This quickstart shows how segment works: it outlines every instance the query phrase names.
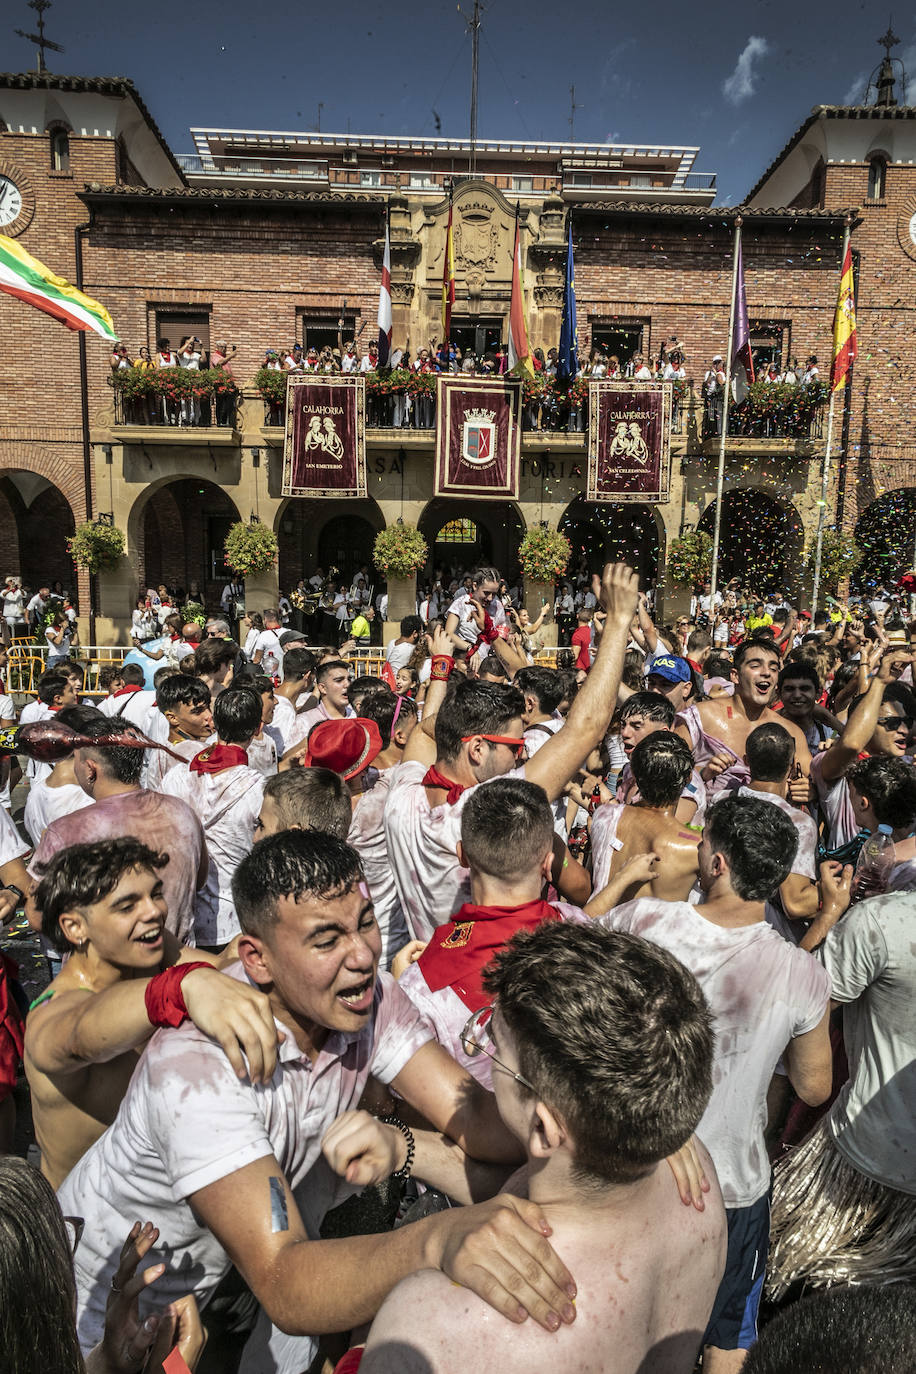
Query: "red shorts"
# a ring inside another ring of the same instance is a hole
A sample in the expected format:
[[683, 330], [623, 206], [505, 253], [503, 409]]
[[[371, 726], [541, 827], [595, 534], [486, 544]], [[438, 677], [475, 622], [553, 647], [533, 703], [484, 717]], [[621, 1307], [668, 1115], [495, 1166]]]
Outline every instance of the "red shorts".
[[350, 1349], [340, 1360], [335, 1367], [334, 1374], [357, 1374], [365, 1348], [364, 1346], [358, 1346]]
[[0, 951], [0, 1102], [9, 1096], [15, 1087], [19, 1064], [22, 1056], [24, 1039], [24, 1024], [10, 986], [10, 980], [18, 975], [18, 965]]

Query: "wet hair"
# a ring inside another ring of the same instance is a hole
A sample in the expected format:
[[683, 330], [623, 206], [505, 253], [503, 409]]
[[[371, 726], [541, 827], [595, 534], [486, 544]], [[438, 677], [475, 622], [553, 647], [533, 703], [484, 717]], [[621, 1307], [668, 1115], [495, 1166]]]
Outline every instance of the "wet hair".
[[53, 705], [54, 699], [65, 692], [69, 685], [69, 678], [62, 672], [51, 670], [41, 674], [36, 685], [36, 693], [39, 701], [48, 706]]
[[916, 767], [897, 757], [875, 756], [855, 762], [846, 774], [847, 781], [853, 785], [858, 793], [868, 798], [878, 824], [890, 825], [894, 829], [910, 828], [916, 821]]
[[37, 1169], [14, 1154], [0, 1156], [0, 1347], [3, 1353], [3, 1367], [18, 1374], [84, 1374], [85, 1368], [76, 1331], [75, 1314], [77, 1299], [70, 1240], [53, 1187]]
[[704, 833], [712, 852], [723, 854], [728, 864], [732, 889], [742, 901], [764, 901], [775, 893], [791, 871], [798, 847], [798, 831], [789, 816], [768, 800], [733, 795], [716, 802], [707, 815]]
[[81, 703], [76, 705], [61, 709], [57, 714], [57, 720], [79, 733], [85, 733], [86, 725], [104, 719], [110, 727], [111, 721], [97, 707]]
[[265, 939], [278, 922], [278, 902], [285, 897], [297, 901], [307, 897], [329, 898], [342, 894], [364, 878], [359, 853], [341, 839], [325, 832], [306, 830], [288, 830], [259, 841], [237, 867], [232, 880], [233, 899], [242, 931]]
[[459, 755], [464, 737], [476, 734], [503, 734], [509, 723], [520, 718], [524, 711], [524, 699], [520, 690], [512, 685], [461, 678], [449, 692], [435, 718], [435, 740], [438, 756], [445, 761], [454, 760]]
[[748, 1354], [742, 1374], [844, 1374], [911, 1374], [916, 1338], [916, 1288], [911, 1284], [898, 1283], [881, 1285], [841, 1286], [807, 1296], [780, 1311], [763, 1329]]
[[707, 678], [719, 676], [728, 680], [733, 666], [731, 656], [720, 650], [710, 653], [704, 666], [704, 674]]
[[659, 722], [669, 728], [674, 724], [676, 709], [670, 700], [658, 693], [646, 691], [638, 691], [629, 696], [620, 708], [619, 717], [621, 723], [638, 714], [648, 720]]
[[317, 663], [317, 659], [314, 653], [306, 648], [294, 647], [284, 652], [282, 669], [284, 681], [306, 677], [314, 672]]
[[796, 743], [791, 733], [783, 726], [775, 722], [769, 722], [752, 729], [746, 739], [745, 750], [752, 781], [779, 783], [786, 779], [795, 757]]
[[779, 674], [778, 684], [780, 692], [787, 680], [805, 680], [814, 686], [816, 693], [821, 691], [821, 680], [816, 667], [810, 658], [791, 657], [786, 661]]
[[[87, 755], [100, 767], [107, 778], [128, 785], [135, 785], [139, 783], [144, 761], [144, 749], [131, 746], [101, 745], [81, 746], [80, 752]], [[82, 731], [83, 735], [94, 738], [130, 733], [131, 727], [126, 723], [120, 724], [99, 712], [97, 719], [88, 721]]]
[[758, 630], [753, 635], [741, 642], [735, 650], [732, 667], [736, 670], [740, 670], [744, 661], [752, 651], [764, 649], [778, 661], [781, 661], [779, 652], [772, 638], [762, 635]]
[[484, 987], [496, 1000], [499, 1015], [513, 1036], [521, 1074], [532, 1084], [539, 1099], [560, 1116], [572, 1135], [576, 1172], [582, 1180], [624, 1184], [637, 1180], [687, 1141], [702, 1116], [712, 1091], [713, 1020], [696, 978], [670, 953], [636, 936], [593, 923], [575, 924], [549, 921], [528, 932], [518, 933], [493, 959], [484, 974]]
[[396, 726], [410, 721], [418, 715], [417, 703], [410, 697], [395, 694], [386, 688], [373, 691], [363, 697], [359, 710], [360, 718], [372, 720], [378, 725], [383, 743], [386, 747]]
[[57, 852], [48, 862], [36, 865], [40, 880], [33, 893], [33, 901], [40, 915], [42, 935], [60, 952], [68, 952], [72, 947], [60, 927], [60, 917], [69, 911], [86, 909], [107, 897], [115, 888], [125, 872], [139, 867], [156, 873], [168, 863], [168, 855], [155, 851], [131, 835], [117, 838], [71, 845]]
[[194, 655], [197, 674], [206, 674], [213, 675], [228, 664], [233, 664], [238, 656], [240, 651], [239, 647], [234, 641], [217, 638], [208, 638], [195, 648]]
[[348, 694], [348, 701], [357, 714], [361, 714], [360, 703], [365, 696], [383, 690], [390, 690], [387, 685], [382, 679], [371, 675], [362, 675], [352, 680], [349, 685]]
[[551, 714], [557, 709], [564, 698], [566, 690], [566, 683], [561, 673], [554, 669], [538, 666], [531, 666], [523, 669], [515, 675], [514, 684], [526, 695], [534, 696], [542, 713]]
[[237, 688], [233, 686], [217, 694], [213, 707], [214, 724], [220, 741], [229, 744], [246, 745], [257, 732], [261, 724], [263, 705], [260, 695], [251, 687], [245, 686]]
[[209, 686], [200, 678], [181, 674], [176, 674], [165, 679], [156, 689], [156, 704], [159, 710], [163, 714], [180, 706], [210, 705], [211, 693]]
[[502, 777], [475, 788], [462, 812], [461, 837], [470, 869], [508, 881], [518, 880], [531, 874], [541, 863], [546, 853], [552, 849], [554, 817], [543, 789], [520, 778]]
[[630, 756], [630, 763], [635, 781], [644, 802], [650, 806], [672, 805], [679, 799], [693, 772], [694, 760], [690, 747], [681, 737], [668, 730], [653, 731], [637, 743]]
[[341, 777], [329, 769], [312, 767], [299, 767], [268, 777], [262, 794], [272, 800], [285, 829], [296, 827], [308, 830], [319, 830], [345, 840], [352, 819], [352, 806], [349, 792]]
[[409, 638], [413, 633], [422, 634], [424, 626], [420, 615], [413, 614], [403, 618], [400, 623], [400, 637], [405, 638]]

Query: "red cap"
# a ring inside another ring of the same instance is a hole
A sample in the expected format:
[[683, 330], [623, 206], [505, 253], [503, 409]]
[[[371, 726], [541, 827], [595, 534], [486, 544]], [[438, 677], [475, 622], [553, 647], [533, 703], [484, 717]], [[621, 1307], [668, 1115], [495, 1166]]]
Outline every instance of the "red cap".
[[344, 781], [349, 781], [363, 771], [382, 750], [383, 744], [378, 725], [371, 719], [351, 718], [321, 722], [313, 728], [309, 736], [309, 748], [303, 761], [305, 767], [324, 767], [340, 775]]
[[803, 610], [798, 613], [799, 618], [809, 620], [811, 619], [811, 613], [805, 610]]

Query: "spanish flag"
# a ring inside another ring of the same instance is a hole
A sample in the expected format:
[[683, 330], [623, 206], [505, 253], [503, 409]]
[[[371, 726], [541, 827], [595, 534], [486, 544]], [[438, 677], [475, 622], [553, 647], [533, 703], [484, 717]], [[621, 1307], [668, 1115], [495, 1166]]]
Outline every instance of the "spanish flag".
[[84, 294], [28, 253], [19, 243], [0, 234], [0, 290], [18, 298], [44, 312], [76, 331], [93, 331], [109, 341], [117, 341], [117, 336], [108, 311], [98, 302]]
[[836, 391], [845, 385], [848, 372], [857, 357], [857, 345], [854, 282], [851, 247], [847, 242], [840, 283], [834, 326], [834, 342], [831, 390]]
[[442, 282], [442, 332], [443, 340], [447, 347], [450, 341], [451, 319], [452, 308], [455, 300], [455, 281], [452, 196], [450, 191], [449, 198], [449, 207]]
[[515, 236], [509, 326], [508, 355], [508, 371], [533, 377], [534, 371], [531, 360], [524, 306], [524, 294], [518, 207], [516, 211]]

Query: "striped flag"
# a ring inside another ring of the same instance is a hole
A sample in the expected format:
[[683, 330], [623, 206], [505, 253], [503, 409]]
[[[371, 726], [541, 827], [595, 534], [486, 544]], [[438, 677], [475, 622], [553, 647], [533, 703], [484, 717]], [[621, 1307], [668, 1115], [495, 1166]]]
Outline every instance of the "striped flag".
[[513, 257], [513, 268], [509, 324], [508, 357], [508, 371], [533, 376], [535, 372], [531, 361], [524, 305], [524, 289], [521, 252], [519, 214], [516, 206], [515, 239]]
[[845, 386], [848, 373], [857, 356], [857, 338], [855, 304], [855, 290], [851, 246], [847, 243], [843, 264], [834, 325], [834, 342], [831, 390], [835, 391]]
[[447, 346], [450, 341], [452, 307], [455, 301], [455, 280], [452, 195], [450, 190], [449, 199], [449, 207], [442, 281], [442, 337]]
[[561, 380], [574, 379], [578, 374], [577, 326], [571, 216], [570, 214], [568, 233], [567, 264], [562, 318], [557, 361], [557, 377]]
[[59, 320], [72, 330], [93, 331], [110, 341], [117, 341], [117, 336], [109, 313], [101, 304], [84, 294], [32, 256], [16, 241], [0, 234], [0, 290], [18, 298]]
[[755, 382], [754, 368], [751, 347], [743, 263], [743, 251], [739, 243], [735, 295], [733, 306], [733, 345], [731, 365], [732, 381], [732, 393], [736, 403], [740, 404], [747, 395], [749, 386]]
[[390, 246], [388, 220], [386, 216], [385, 233], [385, 242], [378, 311], [378, 367], [386, 367], [389, 361], [392, 337], [392, 315], [390, 265]]

